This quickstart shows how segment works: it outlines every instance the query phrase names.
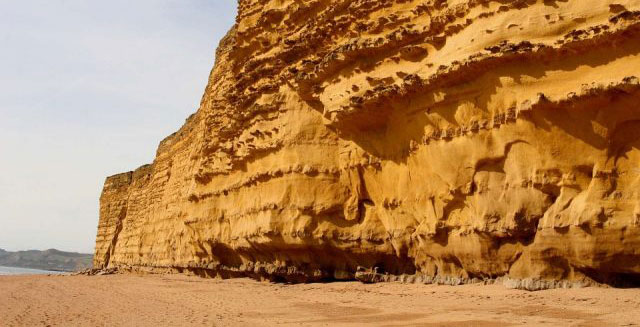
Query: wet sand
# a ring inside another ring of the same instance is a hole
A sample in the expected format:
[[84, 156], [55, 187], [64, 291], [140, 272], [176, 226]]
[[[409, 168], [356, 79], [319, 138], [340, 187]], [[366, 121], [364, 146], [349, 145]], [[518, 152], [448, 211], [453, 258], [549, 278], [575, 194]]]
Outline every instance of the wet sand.
[[618, 289], [592, 288], [530, 292], [507, 289], [499, 285], [474, 285], [456, 286], [415, 285], [392, 283], [365, 285], [355, 282], [323, 284], [289, 285], [264, 283], [246, 279], [226, 280], [213, 280], [179, 275], [163, 276], [114, 275], [110, 276], [0, 276], [0, 326], [277, 326], [516, 326], [520, 325], [541, 326], [640, 326], [640, 289]]

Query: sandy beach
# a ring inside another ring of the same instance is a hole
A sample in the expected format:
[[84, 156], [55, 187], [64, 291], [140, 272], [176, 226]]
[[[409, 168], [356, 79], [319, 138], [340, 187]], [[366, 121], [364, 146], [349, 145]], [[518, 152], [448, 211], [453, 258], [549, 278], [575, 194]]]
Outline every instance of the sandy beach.
[[499, 285], [473, 285], [457, 286], [415, 285], [392, 283], [366, 285], [355, 282], [323, 284], [306, 284], [294, 285], [272, 284], [245, 279], [217, 280], [177, 275], [116, 275], [91, 277], [81, 276], [0, 276], [0, 326], [277, 326], [513, 326], [524, 325], [547, 326], [637, 326], [640, 322], [640, 289], [618, 289], [592, 288], [530, 292], [507, 289]]

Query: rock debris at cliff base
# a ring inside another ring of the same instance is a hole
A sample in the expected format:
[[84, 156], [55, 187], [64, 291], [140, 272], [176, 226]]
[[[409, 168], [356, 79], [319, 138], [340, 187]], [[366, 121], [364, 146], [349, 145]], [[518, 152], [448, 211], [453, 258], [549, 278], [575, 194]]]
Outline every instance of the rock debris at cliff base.
[[640, 284], [640, 0], [594, 1], [545, 1], [305, 0], [240, 0], [236, 24], [222, 41], [200, 108], [179, 131], [161, 142], [153, 164], [107, 179], [102, 196], [94, 266], [98, 267], [196, 273], [206, 276], [235, 277], [246, 276], [293, 282], [354, 279], [358, 268], [375, 269], [385, 276], [419, 276], [436, 280], [511, 280], [516, 285], [558, 285], [600, 283], [624, 286]]

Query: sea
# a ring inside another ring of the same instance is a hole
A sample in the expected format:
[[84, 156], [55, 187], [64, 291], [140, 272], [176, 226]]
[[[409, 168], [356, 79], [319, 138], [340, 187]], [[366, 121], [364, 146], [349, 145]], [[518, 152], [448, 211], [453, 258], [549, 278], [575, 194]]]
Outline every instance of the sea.
[[58, 274], [62, 274], [64, 273], [54, 271], [50, 271], [33, 269], [22, 268], [12, 267], [8, 267], [0, 266], [0, 276], [13, 275], [39, 275]]

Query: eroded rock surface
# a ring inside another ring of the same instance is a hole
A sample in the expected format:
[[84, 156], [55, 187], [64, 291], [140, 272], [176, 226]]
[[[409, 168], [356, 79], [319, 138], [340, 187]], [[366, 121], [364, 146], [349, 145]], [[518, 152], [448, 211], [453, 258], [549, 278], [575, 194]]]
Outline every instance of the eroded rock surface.
[[160, 144], [154, 164], [107, 179], [102, 197], [94, 266], [161, 271], [187, 271], [208, 276], [250, 276], [297, 282], [355, 278], [359, 265], [386, 276], [420, 276], [419, 280], [471, 281], [504, 278], [514, 284], [557, 285], [568, 282], [636, 283], [640, 278], [640, 81], [640, 0], [498, 0], [240, 0], [237, 23], [221, 43], [200, 110], [187, 120], [183, 128]]

